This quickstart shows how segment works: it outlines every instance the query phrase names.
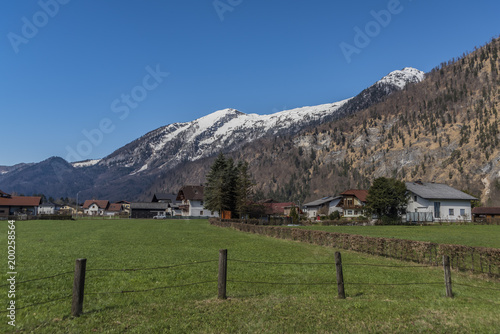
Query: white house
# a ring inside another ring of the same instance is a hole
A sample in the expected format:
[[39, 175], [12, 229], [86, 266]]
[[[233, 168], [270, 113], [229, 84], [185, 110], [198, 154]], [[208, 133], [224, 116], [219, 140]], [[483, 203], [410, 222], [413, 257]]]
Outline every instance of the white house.
[[45, 214], [50, 215], [54, 215], [56, 212], [56, 205], [53, 203], [42, 203], [38, 208], [38, 214], [40, 214], [44, 215]]
[[212, 211], [207, 210], [204, 206], [203, 198], [203, 194], [204, 186], [185, 186], [180, 189], [176, 198], [177, 201], [181, 201], [179, 208], [182, 212], [182, 216], [197, 217], [217, 217], [219, 216], [218, 212]]
[[110, 204], [109, 201], [105, 200], [86, 200], [84, 203], [83, 207], [84, 213], [85, 215], [94, 216], [103, 216], [108, 208]]
[[407, 221], [471, 221], [472, 214], [471, 211], [471, 201], [478, 199], [463, 192], [444, 184], [432, 183], [425, 183], [419, 181], [415, 182], [406, 182], [406, 186], [410, 196], [409, 202], [407, 208]]
[[307, 203], [303, 205], [303, 210], [306, 214], [306, 218], [314, 218], [320, 215], [328, 215], [336, 211], [342, 212], [342, 208], [337, 206], [342, 198], [341, 196], [335, 197], [328, 196], [317, 200]]

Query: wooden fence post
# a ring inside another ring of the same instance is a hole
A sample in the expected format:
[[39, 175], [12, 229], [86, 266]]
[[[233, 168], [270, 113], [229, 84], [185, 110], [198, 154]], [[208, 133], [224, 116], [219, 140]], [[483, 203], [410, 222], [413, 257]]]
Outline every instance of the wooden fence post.
[[452, 288], [451, 275], [450, 264], [450, 260], [449, 256], [445, 255], [443, 255], [443, 264], [445, 281], [446, 289], [446, 296], [450, 298], [453, 298]]
[[227, 270], [227, 249], [222, 249], [220, 250], [219, 251], [219, 262], [218, 283], [218, 299], [227, 299], [226, 292]]
[[341, 254], [340, 252], [335, 252], [336, 275], [337, 280], [338, 296], [339, 299], [345, 299], [344, 283], [343, 276]]
[[71, 314], [76, 317], [80, 316], [83, 312], [84, 287], [85, 281], [86, 263], [86, 259], [77, 259], [75, 266], [74, 279], [73, 286], [72, 303]]

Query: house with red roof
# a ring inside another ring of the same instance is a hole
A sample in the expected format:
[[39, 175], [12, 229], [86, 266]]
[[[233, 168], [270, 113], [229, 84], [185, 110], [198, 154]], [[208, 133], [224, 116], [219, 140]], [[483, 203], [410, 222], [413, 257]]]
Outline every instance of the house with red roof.
[[363, 216], [365, 216], [365, 212], [364, 208], [366, 204], [366, 200], [368, 195], [368, 190], [351, 189], [339, 194], [342, 198], [337, 206], [341, 207], [343, 211], [343, 216], [347, 218], [353, 218]]
[[84, 213], [85, 215], [94, 216], [104, 216], [110, 205], [110, 202], [107, 200], [86, 200], [84, 203], [83, 207]]
[[41, 197], [35, 196], [13, 196], [0, 190], [0, 218], [8, 218], [9, 215], [38, 215], [38, 208], [41, 203]]
[[500, 220], [500, 207], [476, 207], [472, 209], [472, 216], [474, 221], [485, 221], [490, 222], [494, 220]]

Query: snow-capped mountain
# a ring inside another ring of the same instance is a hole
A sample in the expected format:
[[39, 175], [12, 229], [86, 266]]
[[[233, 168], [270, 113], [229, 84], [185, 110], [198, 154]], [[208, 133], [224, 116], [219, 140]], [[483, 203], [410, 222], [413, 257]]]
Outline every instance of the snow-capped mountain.
[[409, 83], [416, 83], [421, 81], [424, 79], [425, 73], [412, 67], [407, 67], [401, 70], [397, 70], [390, 73], [386, 76], [377, 82], [376, 84], [387, 84], [396, 86], [400, 89], [402, 89]]
[[146, 172], [155, 169], [169, 169], [184, 161], [193, 161], [210, 156], [222, 150], [229, 150], [267, 135], [278, 135], [282, 133], [295, 133], [306, 126], [319, 122], [324, 118], [331, 115], [349, 100], [339, 102], [310, 107], [306, 107], [283, 111], [269, 115], [247, 114], [234, 109], [228, 109], [220, 110], [193, 121], [168, 125], [153, 131], [120, 149], [101, 161], [99, 165], [129, 167], [134, 167], [133, 173]]
[[[406, 84], [420, 82], [424, 77], [424, 73], [411, 67], [399, 71], [392, 72], [359, 94], [352, 98], [337, 102], [282, 111], [267, 115], [249, 114], [233, 109], [219, 110], [191, 122], [170, 124], [152, 131], [119, 149], [110, 155], [100, 160], [90, 160], [69, 164], [62, 164], [61, 159], [52, 158], [26, 169], [13, 170], [9, 168], [0, 169], [0, 186], [7, 191], [21, 191], [25, 193], [45, 193], [50, 197], [73, 196], [76, 189], [83, 195], [113, 199], [138, 198], [160, 176], [176, 168], [214, 155], [221, 151], [229, 152], [264, 137], [285, 135], [292, 136], [309, 127], [351, 115], [380, 101], [392, 92], [402, 89]], [[54, 174], [51, 189], [47, 186], [45, 181], [48, 174]]]
[[[120, 149], [98, 163], [102, 166], [133, 167], [132, 175], [139, 173], [150, 173], [156, 169], [168, 170], [185, 161], [193, 161], [211, 156], [222, 150], [228, 151], [268, 135], [279, 135], [283, 133], [292, 135], [309, 126], [320, 123], [328, 119], [336, 118], [336, 113], [342, 108], [349, 106], [349, 99], [338, 102], [283, 111], [268, 115], [246, 114], [234, 109], [227, 109], [216, 111], [206, 116], [190, 122], [170, 124], [153, 131]], [[402, 89], [406, 84], [420, 82], [424, 76], [423, 72], [413, 68], [405, 68], [390, 73], [365, 91], [364, 93], [376, 91], [377, 97], [382, 97], [396, 90]], [[377, 103], [378, 99], [370, 98], [362, 104]], [[342, 112], [341, 116], [345, 116], [346, 112]]]
[[397, 70], [390, 73], [371, 86], [367, 88], [344, 105], [338, 110], [335, 116], [336, 118], [345, 117], [351, 115], [370, 106], [380, 102], [387, 96], [396, 91], [401, 90], [408, 84], [413, 83], [417, 83], [423, 80], [425, 76], [425, 73], [414, 68], [407, 67], [401, 70]]

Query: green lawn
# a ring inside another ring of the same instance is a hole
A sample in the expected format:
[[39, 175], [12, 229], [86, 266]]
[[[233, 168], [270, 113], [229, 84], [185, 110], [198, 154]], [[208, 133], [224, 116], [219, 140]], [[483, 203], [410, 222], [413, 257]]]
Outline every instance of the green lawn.
[[[444, 298], [443, 270], [438, 268], [381, 267], [381, 265], [408, 266], [405, 262], [342, 251], [347, 300], [336, 299], [336, 284], [321, 284], [335, 281], [334, 249], [290, 241], [274, 239], [211, 226], [204, 220], [178, 221], [132, 220], [90, 221], [80, 220], [75, 222], [57, 221], [16, 222], [16, 259], [17, 281], [23, 281], [72, 271], [76, 258], [87, 258], [84, 314], [78, 318], [70, 317], [72, 273], [50, 279], [16, 284], [16, 306], [21, 307], [58, 298], [65, 298], [59, 301], [17, 310], [16, 328], [7, 325], [5, 313], [1, 313], [0, 332], [73, 333], [101, 332], [162, 333], [363, 333], [369, 332], [490, 333], [500, 332], [500, 283], [483, 278], [472, 277], [464, 273], [452, 272], [455, 298]], [[228, 248], [228, 300], [217, 300], [217, 270], [218, 250]], [[183, 264], [190, 265], [154, 270], [132, 271], [98, 271], [94, 269], [147, 268]], [[0, 249], [4, 249], [1, 262], [2, 268], [7, 268], [7, 237], [0, 239]], [[249, 263], [236, 260], [261, 262], [316, 263], [312, 265]], [[7, 287], [2, 285], [0, 302], [7, 307]], [[143, 290], [170, 287], [142, 293], [115, 293], [125, 290]], [[388, 283], [438, 283], [421, 285], [376, 285]], [[1, 223], [2, 236], [7, 234], [7, 224]], [[209, 282], [197, 285], [188, 285], [199, 282]], [[263, 283], [290, 283], [285, 285]]]
[[363, 235], [364, 236], [405, 239], [432, 242], [442, 244], [452, 244], [482, 247], [500, 248], [500, 225], [452, 225], [412, 226], [315, 226], [299, 227], [302, 228], [332, 232]]

